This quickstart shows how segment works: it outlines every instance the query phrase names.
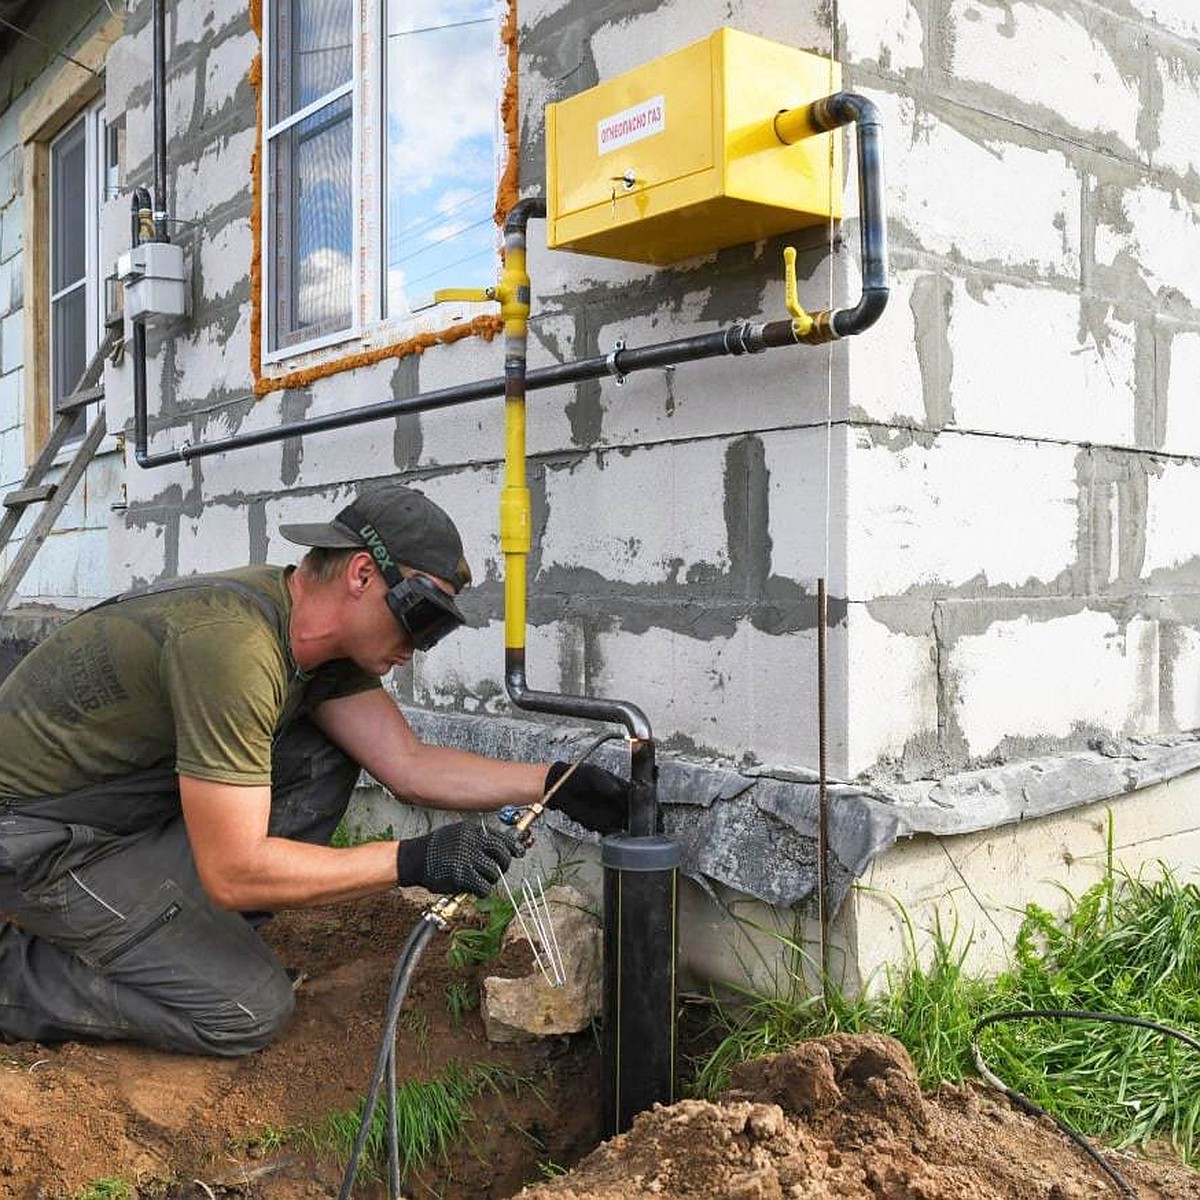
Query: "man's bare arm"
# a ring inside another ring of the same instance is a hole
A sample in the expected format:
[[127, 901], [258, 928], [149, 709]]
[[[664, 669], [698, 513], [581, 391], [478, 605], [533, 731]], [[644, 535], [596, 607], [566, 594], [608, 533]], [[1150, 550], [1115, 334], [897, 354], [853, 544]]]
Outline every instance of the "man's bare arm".
[[396, 885], [397, 841], [377, 842], [337, 849], [267, 836], [271, 790], [266, 786], [247, 787], [179, 776], [183, 814], [199, 876], [207, 894], [219, 907], [242, 911], [313, 906], [362, 897]]
[[464, 811], [492, 810], [506, 804], [526, 805], [541, 798], [547, 764], [527, 764], [498, 760], [456, 749], [422, 743], [390, 697], [379, 688], [324, 703], [316, 709], [312, 719], [324, 733], [378, 781], [409, 802], [437, 808]]

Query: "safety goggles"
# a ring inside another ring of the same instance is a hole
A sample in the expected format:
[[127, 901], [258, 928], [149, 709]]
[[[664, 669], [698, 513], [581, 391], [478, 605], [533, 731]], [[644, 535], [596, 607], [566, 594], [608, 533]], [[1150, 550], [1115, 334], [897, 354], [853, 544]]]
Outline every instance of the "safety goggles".
[[465, 618], [452, 598], [423, 576], [416, 575], [400, 579], [390, 586], [386, 596], [388, 605], [393, 615], [409, 636], [415, 648], [423, 652], [429, 650], [447, 635], [465, 623]]

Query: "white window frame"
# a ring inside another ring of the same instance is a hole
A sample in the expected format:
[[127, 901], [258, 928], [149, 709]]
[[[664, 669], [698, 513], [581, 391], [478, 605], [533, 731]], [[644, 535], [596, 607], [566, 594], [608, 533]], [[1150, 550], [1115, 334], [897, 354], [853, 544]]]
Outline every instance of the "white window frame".
[[[56, 378], [55, 303], [83, 287], [85, 293], [85, 368], [95, 354], [100, 344], [103, 325], [104, 285], [101, 269], [100, 240], [100, 210], [104, 199], [105, 127], [103, 98], [93, 102], [48, 142], [49, 161], [46, 197], [49, 235], [46, 322], [52, 421], [58, 418], [59, 382]], [[56, 222], [58, 218], [53, 165], [56, 148], [82, 125], [85, 160], [85, 261], [83, 278], [57, 291], [53, 291]]]
[[[387, 272], [385, 234], [387, 167], [387, 107], [385, 89], [387, 22], [387, 0], [353, 0], [354, 14], [352, 79], [291, 116], [270, 125], [273, 91], [271, 34], [280, 0], [262, 0], [262, 89], [263, 134], [260, 142], [261, 198], [260, 229], [261, 292], [259, 298], [262, 335], [260, 366], [277, 368], [301, 358], [300, 366], [327, 360], [331, 349], [354, 343], [382, 346], [450, 323], [450, 319], [439, 320], [423, 308], [419, 314], [387, 315]], [[352, 324], [347, 329], [285, 346], [270, 346], [274, 317], [269, 311], [274, 285], [273, 209], [274, 205], [271, 143], [293, 125], [348, 94], [351, 98], [353, 161], [352, 281]], [[503, 84], [494, 97], [493, 119], [496, 125], [497, 158], [493, 171], [494, 187], [500, 185], [504, 140], [501, 112]], [[495, 312], [493, 305], [457, 302], [453, 317]], [[502, 0], [496, 0], [495, 42], [501, 51]], [[497, 235], [495, 269], [500, 270], [500, 241]]]
[[273, 347], [269, 344], [275, 321], [274, 313], [268, 309], [275, 291], [274, 208], [272, 143], [297, 124], [346, 96], [351, 97], [352, 159], [351, 236], [351, 281], [360, 281], [362, 274], [362, 71], [361, 32], [363, 28], [363, 0], [354, 0], [352, 71], [350, 80], [275, 123], [268, 124], [273, 107], [275, 81], [272, 76], [273, 48], [271, 35], [279, 0], [264, 0], [262, 53], [263, 79], [260, 103], [263, 111], [261, 240], [262, 292], [260, 300], [262, 327], [264, 332], [261, 360], [265, 364], [277, 362], [360, 338], [362, 333], [361, 288], [351, 287], [351, 322], [347, 328], [297, 342]]

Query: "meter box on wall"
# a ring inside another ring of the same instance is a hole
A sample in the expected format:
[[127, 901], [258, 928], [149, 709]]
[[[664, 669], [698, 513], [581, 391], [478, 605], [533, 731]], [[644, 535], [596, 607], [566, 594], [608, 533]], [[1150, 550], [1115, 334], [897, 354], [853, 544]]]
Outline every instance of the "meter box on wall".
[[841, 217], [841, 136], [822, 133], [785, 146], [774, 133], [774, 115], [840, 90], [840, 67], [825, 58], [725, 27], [707, 38], [546, 108], [549, 246], [632, 261], [664, 264]]

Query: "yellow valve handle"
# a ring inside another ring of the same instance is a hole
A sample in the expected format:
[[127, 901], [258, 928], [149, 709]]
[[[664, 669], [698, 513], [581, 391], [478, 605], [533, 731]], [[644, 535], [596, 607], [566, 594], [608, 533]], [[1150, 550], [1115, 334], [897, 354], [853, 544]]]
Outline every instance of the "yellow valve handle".
[[797, 253], [794, 247], [788, 246], [783, 251], [785, 270], [785, 303], [792, 320], [793, 333], [798, 339], [806, 336], [813, 328], [813, 319], [799, 303], [795, 266]]
[[471, 288], [443, 288], [434, 291], [433, 296], [435, 302], [450, 301], [466, 301], [481, 302], [494, 301], [498, 299], [496, 288], [475, 289]]

